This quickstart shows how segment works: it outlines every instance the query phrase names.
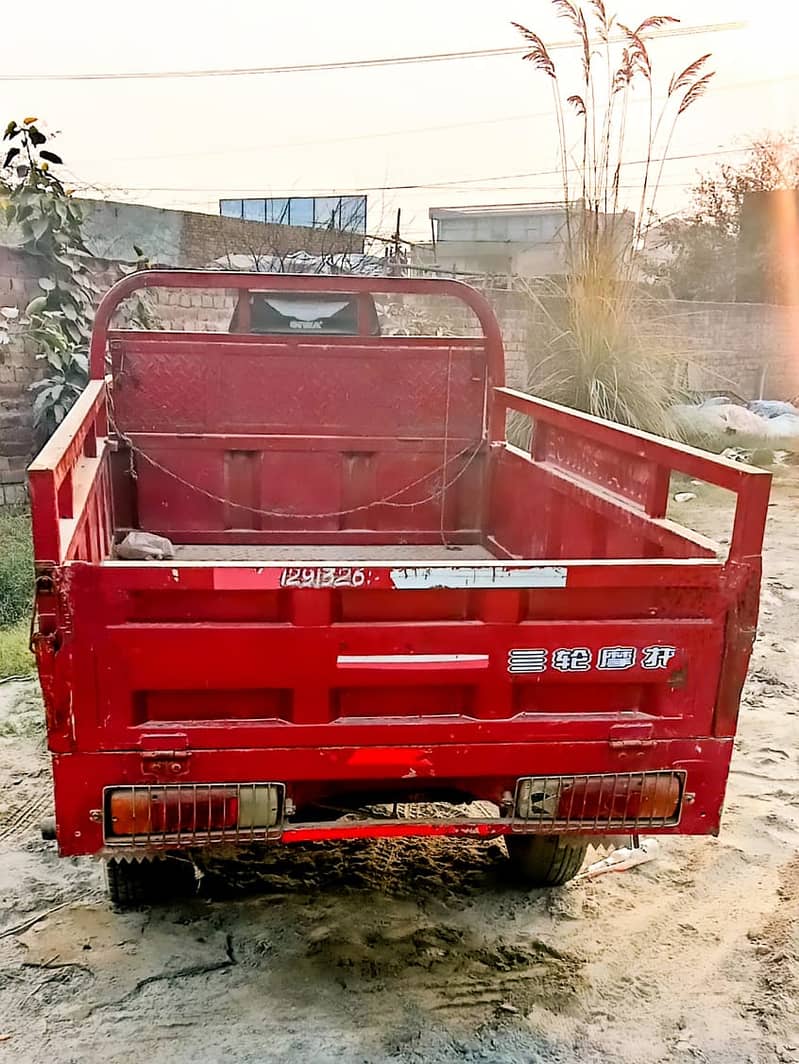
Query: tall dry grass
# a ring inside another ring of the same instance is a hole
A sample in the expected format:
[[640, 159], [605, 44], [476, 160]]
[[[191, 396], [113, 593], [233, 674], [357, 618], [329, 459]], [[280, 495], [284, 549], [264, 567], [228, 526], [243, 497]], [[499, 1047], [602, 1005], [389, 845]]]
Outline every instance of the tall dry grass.
[[[710, 54], [700, 56], [669, 78], [660, 107], [656, 108], [656, 79], [648, 41], [659, 29], [678, 20], [669, 16], [649, 16], [633, 29], [609, 15], [603, 1], [550, 0], [559, 15], [566, 20], [582, 53], [580, 84], [566, 86], [541, 36], [527, 27], [514, 23], [530, 47], [523, 58], [551, 81], [557, 127], [565, 213], [566, 267], [562, 280], [550, 282], [544, 294], [530, 286], [531, 314], [545, 322], [548, 339], [542, 357], [531, 359], [528, 387], [534, 394], [628, 425], [667, 435], [678, 435], [670, 410], [674, 400], [674, 354], [665, 335], [656, 340], [644, 323], [654, 317], [644, 305], [652, 300], [638, 282], [639, 263], [654, 216], [654, 206], [678, 121], [703, 96], [713, 75], [704, 71]], [[622, 190], [629, 161], [629, 105], [634, 93], [642, 92], [647, 105], [644, 123], [645, 151], [635, 214], [622, 208]], [[580, 144], [576, 159], [569, 150], [572, 142]]]

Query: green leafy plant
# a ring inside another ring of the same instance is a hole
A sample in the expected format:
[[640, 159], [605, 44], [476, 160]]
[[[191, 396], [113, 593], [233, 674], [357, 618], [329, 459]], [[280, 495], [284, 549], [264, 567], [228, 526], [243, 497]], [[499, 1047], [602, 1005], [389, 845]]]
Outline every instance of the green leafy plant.
[[[653, 218], [654, 203], [678, 120], [705, 92], [713, 75], [704, 71], [710, 55], [702, 55], [669, 78], [660, 110], [655, 109], [655, 75], [647, 38], [663, 26], [678, 21], [670, 16], [650, 16], [631, 29], [609, 14], [603, 1], [552, 0], [557, 13], [568, 22], [583, 59], [577, 85], [565, 86], [543, 39], [530, 28], [514, 23], [530, 48], [523, 58], [551, 82], [559, 143], [565, 225], [566, 260], [563, 280], [549, 282], [547, 293], [529, 287], [535, 318], [544, 321], [549, 343], [545, 356], [530, 367], [528, 389], [538, 395], [625, 424], [665, 434], [675, 432], [669, 410], [673, 400], [667, 347], [641, 331], [641, 323], [653, 318], [642, 309], [638, 278], [640, 253]], [[628, 112], [633, 94], [641, 90], [646, 107], [644, 164], [636, 213], [621, 209], [623, 178], [627, 162]], [[574, 140], [580, 145], [574, 160], [570, 149]]]
[[0, 627], [14, 624], [22, 619], [29, 613], [32, 601], [33, 569], [30, 517], [25, 511], [0, 513]]
[[[29, 621], [21, 621], [9, 627], [0, 627], [0, 680], [16, 677], [27, 676], [35, 670], [35, 659], [29, 648]], [[5, 725], [0, 726], [0, 735], [4, 734], [2, 730], [13, 727], [10, 719]]]
[[9, 121], [2, 138], [7, 145], [0, 180], [0, 196], [7, 225], [19, 231], [21, 248], [41, 261], [43, 271], [38, 282], [41, 293], [31, 300], [18, 324], [26, 340], [35, 347], [36, 357], [46, 363], [44, 376], [31, 386], [37, 393], [33, 408], [35, 429], [41, 440], [46, 439], [61, 421], [88, 379], [87, 353], [96, 288], [89, 271], [87, 250], [81, 233], [82, 211], [53, 169], [62, 165], [62, 158], [45, 146], [50, 138], [38, 127], [36, 117], [27, 117], [21, 122]]

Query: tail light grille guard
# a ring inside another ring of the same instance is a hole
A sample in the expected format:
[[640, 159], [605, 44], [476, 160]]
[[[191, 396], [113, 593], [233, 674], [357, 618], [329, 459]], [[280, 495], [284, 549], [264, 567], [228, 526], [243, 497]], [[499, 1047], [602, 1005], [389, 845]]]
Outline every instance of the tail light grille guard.
[[[303, 826], [285, 824], [289, 805], [283, 784], [277, 783], [134, 785], [104, 789], [103, 827], [105, 847], [148, 850], [230, 843], [234, 845], [277, 840], [304, 833]], [[649, 771], [641, 772], [522, 777], [518, 779], [510, 817], [479, 822], [486, 834], [583, 832], [587, 833], [626, 832], [677, 826], [685, 797], [685, 771]], [[467, 833], [468, 825], [457, 820], [445, 821], [447, 834]], [[329, 838], [345, 833], [352, 825], [328, 825], [322, 833]], [[416, 828], [412, 833], [427, 834], [424, 820], [407, 822]], [[404, 822], [388, 819], [382, 825], [398, 830]], [[379, 821], [368, 825], [379, 830], [367, 834], [381, 834]], [[478, 828], [478, 821], [469, 821], [470, 827]]]
[[280, 839], [286, 808], [284, 784], [271, 783], [146, 785], [105, 787], [103, 806], [104, 843], [106, 847], [148, 850], [222, 843], [242, 844]]
[[648, 771], [644, 772], [522, 777], [517, 781], [511, 827], [512, 832], [615, 831], [636, 833], [639, 829], [672, 827], [679, 823], [685, 792], [685, 771]]

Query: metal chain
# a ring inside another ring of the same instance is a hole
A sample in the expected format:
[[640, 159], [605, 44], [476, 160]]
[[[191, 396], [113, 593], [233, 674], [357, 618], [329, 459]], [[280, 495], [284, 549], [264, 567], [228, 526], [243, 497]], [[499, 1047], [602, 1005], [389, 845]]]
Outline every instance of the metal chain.
[[[150, 465], [182, 486], [213, 501], [260, 516], [301, 520], [317, 520], [348, 516], [382, 505], [394, 508], [411, 508], [423, 505], [441, 498], [441, 528], [442, 541], [446, 545], [444, 530], [444, 495], [467, 471], [483, 447], [483, 440], [464, 448], [451, 457], [447, 457], [449, 437], [449, 416], [452, 351], [450, 346], [448, 367], [444, 435], [444, 461], [438, 466], [386, 496], [349, 509], [311, 514], [301, 514], [293, 511], [264, 509], [246, 505], [216, 494], [189, 481], [153, 458], [135, 444], [116, 426], [113, 387], [113, 380], [106, 388], [109, 428], [129, 447], [130, 461], [130, 474], [133, 480], [138, 479], [133, 460], [134, 453]], [[398, 502], [392, 501], [440, 472], [444, 473], [448, 466], [462, 458], [471, 449], [471, 453], [462, 467], [451, 480], [442, 482], [441, 487], [424, 498], [410, 502]]]
[[189, 481], [160, 463], [130, 441], [128, 437], [118, 431], [112, 421], [112, 427], [119, 438], [129, 446], [130, 450], [153, 467], [183, 486], [216, 502], [260, 516], [306, 520], [316, 520], [347, 516], [381, 505], [397, 508], [413, 508], [436, 500], [463, 476], [482, 449], [482, 441], [462, 449], [445, 464], [451, 464], [471, 450], [472, 452], [462, 467], [454, 477], [428, 496], [411, 502], [397, 502], [393, 500], [447, 467], [444, 463], [389, 495], [349, 509], [311, 514], [297, 513], [293, 511], [264, 509], [246, 505], [216, 494]]

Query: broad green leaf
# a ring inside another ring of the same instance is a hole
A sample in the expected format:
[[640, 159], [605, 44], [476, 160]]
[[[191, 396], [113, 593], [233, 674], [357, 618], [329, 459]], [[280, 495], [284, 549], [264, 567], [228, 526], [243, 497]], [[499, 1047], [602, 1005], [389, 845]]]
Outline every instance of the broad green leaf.
[[41, 216], [38, 218], [34, 218], [30, 224], [32, 234], [35, 240], [38, 241], [51, 229], [51, 219], [45, 216]]
[[75, 323], [68, 321], [63, 321], [63, 328], [64, 332], [71, 342], [79, 345], [83, 339], [83, 336], [80, 329]]
[[28, 316], [34, 315], [40, 313], [44, 308], [46, 306], [47, 300], [45, 296], [40, 296], [34, 298], [28, 305], [25, 310], [25, 315]]

